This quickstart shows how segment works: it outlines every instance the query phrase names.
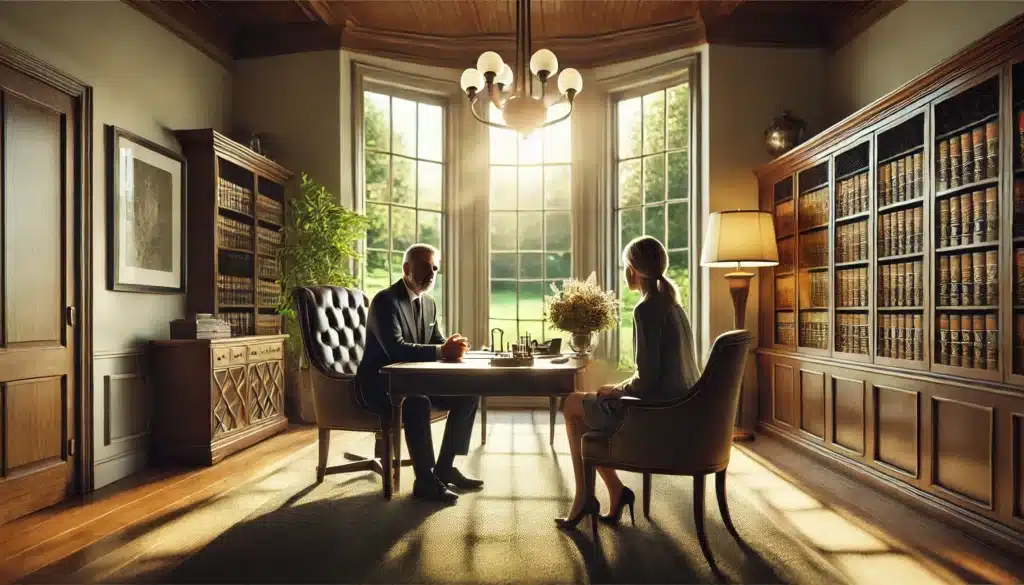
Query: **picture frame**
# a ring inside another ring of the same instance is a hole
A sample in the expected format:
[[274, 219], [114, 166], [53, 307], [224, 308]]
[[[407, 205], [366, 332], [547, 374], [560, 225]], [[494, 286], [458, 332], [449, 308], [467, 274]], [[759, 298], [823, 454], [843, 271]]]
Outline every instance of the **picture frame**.
[[107, 265], [108, 289], [115, 291], [165, 294], [184, 293], [186, 284], [186, 163], [183, 155], [114, 125], [107, 125], [108, 210], [107, 217], [107, 238], [108, 242]]

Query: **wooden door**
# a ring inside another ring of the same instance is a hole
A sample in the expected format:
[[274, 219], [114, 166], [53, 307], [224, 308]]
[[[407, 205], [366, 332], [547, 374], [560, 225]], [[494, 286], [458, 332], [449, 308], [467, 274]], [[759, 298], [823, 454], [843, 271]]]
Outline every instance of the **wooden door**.
[[73, 252], [75, 124], [73, 98], [9, 68], [0, 65], [0, 524], [60, 501], [70, 493], [75, 468], [73, 439], [75, 435], [74, 324], [74, 257]]

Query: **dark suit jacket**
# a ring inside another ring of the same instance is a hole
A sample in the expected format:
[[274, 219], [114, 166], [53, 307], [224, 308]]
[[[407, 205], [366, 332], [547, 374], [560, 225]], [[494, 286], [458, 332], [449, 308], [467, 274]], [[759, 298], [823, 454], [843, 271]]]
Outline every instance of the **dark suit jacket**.
[[414, 323], [412, 303], [404, 283], [401, 279], [386, 289], [378, 293], [371, 302], [367, 319], [367, 338], [364, 353], [358, 367], [356, 378], [363, 404], [374, 411], [388, 403], [388, 378], [379, 372], [384, 366], [400, 362], [414, 362], [435, 361], [440, 359], [440, 347], [445, 341], [436, 318], [436, 305], [433, 299], [426, 294], [420, 295], [421, 319], [419, 323]]

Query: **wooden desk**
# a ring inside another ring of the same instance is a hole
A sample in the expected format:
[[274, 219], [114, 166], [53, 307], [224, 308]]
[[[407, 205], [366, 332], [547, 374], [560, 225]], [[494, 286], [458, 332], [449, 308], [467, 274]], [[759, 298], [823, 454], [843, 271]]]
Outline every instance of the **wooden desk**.
[[[493, 367], [487, 360], [470, 358], [458, 363], [442, 362], [421, 362], [392, 364], [381, 369], [381, 373], [388, 374], [393, 407], [392, 420], [400, 421], [402, 404], [408, 395], [474, 396], [545, 396], [553, 398], [567, 396], [583, 385], [581, 377], [590, 362], [570, 358], [566, 364], [555, 364], [549, 359], [535, 359], [534, 365], [526, 367]], [[392, 455], [390, 463], [393, 491], [399, 490], [401, 451], [401, 426], [396, 424], [392, 430]]]

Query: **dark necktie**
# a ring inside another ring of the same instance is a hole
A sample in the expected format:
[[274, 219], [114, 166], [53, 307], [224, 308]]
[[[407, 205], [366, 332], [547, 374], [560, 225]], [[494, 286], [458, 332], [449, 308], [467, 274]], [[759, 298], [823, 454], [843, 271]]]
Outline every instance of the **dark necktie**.
[[422, 328], [421, 303], [421, 298], [415, 298], [413, 302], [414, 330], [414, 337], [418, 339]]

